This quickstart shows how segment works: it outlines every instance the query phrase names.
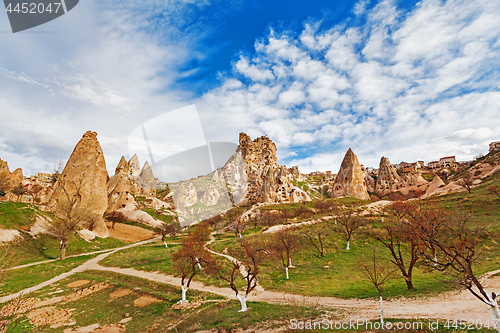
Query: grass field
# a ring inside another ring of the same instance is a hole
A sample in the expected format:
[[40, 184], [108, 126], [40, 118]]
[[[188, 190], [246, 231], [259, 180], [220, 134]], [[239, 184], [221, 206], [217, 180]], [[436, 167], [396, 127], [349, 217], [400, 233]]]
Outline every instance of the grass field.
[[88, 255], [79, 257], [68, 258], [62, 262], [58, 261], [11, 270], [5, 272], [5, 278], [0, 285], [0, 296], [4, 296], [10, 294], [18, 292], [24, 289], [38, 284], [48, 280], [62, 273], [67, 272], [88, 260], [96, 256], [94, 255]]
[[[181, 299], [179, 286], [170, 286], [108, 272], [87, 271], [79, 273], [30, 295], [41, 299], [72, 294], [77, 290], [103, 281], [109, 284], [107, 288], [80, 299], [54, 305], [56, 309], [65, 309], [72, 312], [72, 320], [76, 321], [78, 326], [119, 324], [125, 318], [133, 318], [125, 324], [127, 332], [192, 332], [214, 328], [228, 332], [233, 330], [251, 328], [257, 332], [261, 329], [285, 325], [293, 318], [305, 320], [319, 320], [323, 319], [340, 320], [345, 313], [338, 310], [303, 305], [299, 300], [283, 305], [249, 302], [250, 312], [238, 313], [240, 306], [236, 300], [224, 300], [218, 296], [191, 290], [187, 294], [190, 301], [202, 301], [198, 307], [190, 309], [176, 309], [174, 305]], [[367, 216], [367, 225], [353, 235], [350, 252], [345, 250], [345, 242], [340, 234], [332, 232], [325, 239], [325, 256], [321, 257], [306, 238], [301, 238], [301, 249], [293, 255], [289, 281], [285, 279], [285, 272], [280, 262], [268, 260], [262, 267], [258, 281], [265, 289], [308, 296], [330, 296], [344, 298], [378, 298], [378, 293], [362, 275], [359, 269], [360, 262], [369, 262], [374, 248], [380, 259], [386, 261], [390, 259], [388, 251], [371, 236], [371, 231], [381, 227], [379, 216]], [[441, 201], [448, 209], [466, 209], [473, 213], [472, 222], [488, 230], [481, 242], [483, 252], [473, 268], [477, 275], [500, 268], [500, 198], [488, 192], [487, 186], [500, 185], [500, 172], [471, 190], [429, 199]], [[100, 263], [104, 266], [111, 266], [158, 272], [176, 276], [171, 255], [178, 250], [183, 235], [175, 241], [167, 237], [168, 249], [161, 241], [120, 251], [109, 256]], [[0, 288], [0, 296], [12, 293], [49, 279], [63, 272], [69, 271], [93, 256], [84, 256], [16, 270], [8, 271]], [[413, 279], [415, 290], [407, 291], [405, 282], [400, 275], [388, 283], [383, 293], [386, 299], [404, 297], [424, 297], [433, 296], [456, 287], [451, 278], [440, 273], [426, 271], [424, 267], [416, 266]], [[58, 241], [44, 235], [35, 238], [23, 233], [23, 240], [10, 246], [7, 251], [13, 259], [10, 264], [15, 265], [56, 258], [59, 254]], [[31, 206], [19, 203], [0, 203], [0, 225], [6, 228], [24, 230], [32, 224], [35, 212]], [[284, 204], [264, 206], [259, 208], [263, 213], [270, 211], [288, 211], [281, 223], [296, 223], [309, 219], [315, 219], [330, 213], [319, 213], [314, 202], [303, 204]], [[118, 247], [124, 243], [113, 239], [97, 239], [90, 243], [72, 235], [66, 255], [71, 255]], [[215, 236], [216, 240], [209, 247], [219, 252], [238, 245], [240, 240], [233, 234], [224, 232]], [[201, 271], [195, 276], [195, 280], [210, 285], [228, 287], [224, 282]], [[243, 235], [247, 240], [264, 239], [269, 235], [262, 233], [268, 226], [259, 226], [256, 230], [251, 226]], [[446, 328], [441, 321], [438, 329], [432, 332], [490, 332], [485, 329], [461, 329], [460, 326]], [[368, 203], [352, 198], [328, 199], [342, 206], [358, 206]], [[134, 300], [147, 295], [160, 301], [143, 307], [134, 306]], [[14, 332], [29, 332], [37, 330], [24, 318], [21, 324]], [[239, 207], [223, 215], [223, 223], [227, 223], [245, 209]], [[89, 280], [89, 284], [76, 289], [67, 287], [68, 283], [82, 279]], [[309, 226], [299, 227], [298, 233], [302, 235], [307, 228], [328, 228], [325, 221]], [[111, 298], [109, 294], [120, 289], [129, 289], [132, 293], [118, 298]], [[312, 329], [307, 332], [359, 332], [365, 330], [328, 330]], [[68, 327], [46, 328], [41, 332], [62, 332]], [[404, 332], [431, 331], [410, 329]], [[243, 286], [244, 280], [238, 279], [239, 286]], [[386, 332], [374, 329], [370, 332]]]

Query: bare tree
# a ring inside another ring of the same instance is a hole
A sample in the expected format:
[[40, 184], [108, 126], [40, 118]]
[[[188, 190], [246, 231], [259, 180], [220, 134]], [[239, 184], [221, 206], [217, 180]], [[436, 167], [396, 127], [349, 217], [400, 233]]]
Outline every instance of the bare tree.
[[[173, 223], [169, 224], [167, 223], [163, 223], [156, 227], [155, 228], [155, 234], [160, 236], [162, 237], [161, 239], [165, 246], [166, 247], [168, 247], [166, 242], [165, 239], [167, 235], [175, 235], [178, 233], [177, 224]], [[180, 229], [180, 224], [179, 227]]]
[[467, 189], [470, 194], [473, 184], [474, 179], [472, 175], [468, 172], [467, 173], [464, 177], [459, 180], [458, 180], [457, 184]]
[[500, 198], [500, 186], [498, 185], [492, 185], [487, 188], [487, 189], [490, 194], [494, 194]]
[[178, 221], [179, 220], [173, 220], [169, 225], [169, 235], [175, 240], [177, 235], [181, 233], [182, 229], [183, 229]]
[[[474, 272], [473, 267], [481, 252], [480, 247], [480, 240], [485, 235], [486, 229], [471, 225], [471, 214], [455, 209], [453, 212], [419, 203], [408, 211], [410, 230], [421, 239], [426, 249], [423, 253], [424, 262], [429, 268], [454, 275], [458, 283], [466, 288], [476, 297], [490, 307], [495, 327], [500, 333], [500, 312], [497, 301], [498, 294], [494, 293], [488, 294]], [[428, 219], [429, 215], [439, 217], [436, 219]], [[430, 227], [429, 222], [433, 223]]]
[[[257, 287], [258, 283], [257, 278], [260, 272], [260, 267], [269, 254], [264, 243], [258, 242], [248, 242], [243, 240], [238, 248], [230, 250], [230, 254], [236, 258], [236, 259], [229, 264], [221, 259], [212, 259], [208, 264], [209, 269], [208, 272], [217, 276], [228, 283], [230, 287], [236, 294], [236, 298], [240, 301], [241, 309], [239, 312], [244, 312], [248, 310], [247, 304], [246, 304], [249, 294]], [[243, 278], [246, 282], [246, 285], [243, 297], [240, 296], [240, 290], [237, 288], [236, 283], [237, 278], [243, 271]]]
[[420, 239], [414, 235], [409, 228], [409, 224], [405, 222], [407, 210], [413, 208], [414, 202], [396, 202], [389, 206], [386, 210], [388, 217], [382, 221], [385, 232], [383, 235], [376, 236], [376, 239], [382, 243], [389, 251], [392, 257], [391, 261], [400, 271], [405, 281], [408, 290], [414, 289], [412, 277], [413, 271], [418, 261], [422, 243]]
[[324, 257], [324, 252], [325, 252], [324, 248], [325, 238], [328, 237], [329, 233], [327, 229], [316, 227], [311, 227], [313, 228], [309, 228], [303, 233], [304, 235], [319, 253], [320, 257]]
[[246, 224], [240, 221], [234, 221], [236, 222], [232, 222], [227, 228], [228, 230], [232, 232], [238, 237], [239, 237], [240, 241], [242, 240], [242, 232], [246, 230], [248, 228]]
[[261, 213], [261, 220], [263, 225], [268, 226], [273, 226], [280, 223], [281, 219], [281, 218], [279, 215], [269, 211], [264, 211], [266, 212]]
[[321, 200], [322, 201], [317, 201], [315, 204], [315, 208], [317, 209], [319, 213], [336, 212], [338, 208], [338, 206], [336, 202]]
[[43, 188], [41, 185], [37, 184], [36, 184], [29, 187], [27, 193], [33, 197], [33, 203], [34, 205], [37, 204], [37, 201], [39, 193], [41, 192]]
[[330, 227], [335, 231], [342, 231], [343, 237], [347, 244], [346, 246], [346, 250], [350, 250], [350, 243], [352, 236], [353, 232], [365, 224], [364, 220], [360, 217], [356, 216], [354, 210], [349, 208], [339, 212], [335, 221], [335, 225], [330, 224]]
[[273, 234], [270, 239], [270, 248], [272, 257], [281, 262], [285, 269], [286, 275], [286, 279], [289, 279], [289, 270], [292, 266], [291, 259], [294, 253], [295, 253], [299, 250], [301, 246], [299, 236], [291, 229], [282, 229], [277, 232]]
[[121, 222], [126, 222], [127, 220], [126, 216], [121, 212], [119, 211], [112, 211], [112, 212], [106, 215], [106, 219], [112, 222], [112, 227], [110, 228], [114, 229], [116, 223]]
[[385, 283], [396, 275], [396, 269], [380, 263], [377, 257], [374, 249], [372, 249], [373, 255], [371, 263], [359, 262], [358, 266], [362, 273], [371, 283], [377, 290], [379, 294], [381, 311], [380, 314], [380, 321], [382, 325], [384, 322], [384, 312], [382, 292], [384, 289]]
[[198, 234], [192, 232], [183, 242], [179, 251], [173, 254], [174, 268], [181, 276], [181, 288], [182, 296], [181, 303], [183, 304], [187, 303], [186, 294], [190, 286], [192, 280], [199, 270], [201, 270], [201, 262], [209, 262], [210, 255], [206, 248], [203, 239], [199, 238]]
[[91, 202], [86, 205], [83, 204], [81, 198], [81, 192], [83, 184], [82, 178], [75, 181], [63, 179], [59, 179], [59, 187], [62, 192], [63, 197], [57, 201], [56, 208], [59, 213], [59, 218], [53, 219], [48, 226], [49, 231], [56, 236], [56, 238], [60, 240], [60, 261], [65, 260], [65, 253], [68, 246], [69, 238], [80, 227], [83, 222], [92, 223], [92, 220], [96, 218], [93, 213], [93, 203]]

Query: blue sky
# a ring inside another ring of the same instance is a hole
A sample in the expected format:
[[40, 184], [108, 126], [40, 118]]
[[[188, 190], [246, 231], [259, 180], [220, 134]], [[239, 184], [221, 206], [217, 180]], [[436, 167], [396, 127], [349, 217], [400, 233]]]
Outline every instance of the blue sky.
[[[11, 34], [6, 13], [0, 14], [0, 158], [8, 161], [12, 169], [20, 167], [28, 174], [53, 170], [55, 163], [68, 158], [75, 144], [88, 129], [98, 132], [110, 172], [122, 155], [129, 156], [128, 137], [139, 125], [166, 112], [195, 104], [206, 140], [236, 142], [241, 130], [253, 137], [267, 135], [277, 144], [279, 164], [298, 165], [303, 172], [331, 170], [337, 172], [346, 149], [352, 148], [363, 165], [377, 166], [382, 155], [394, 162], [422, 160], [431, 161], [451, 154], [464, 161], [486, 151], [488, 142], [500, 139], [500, 2], [479, 0], [369, 1], [234, 1], [123, 1], [82, 0], [74, 10], [51, 22], [24, 32]], [[198, 136], [187, 128], [184, 132], [187, 137]]]

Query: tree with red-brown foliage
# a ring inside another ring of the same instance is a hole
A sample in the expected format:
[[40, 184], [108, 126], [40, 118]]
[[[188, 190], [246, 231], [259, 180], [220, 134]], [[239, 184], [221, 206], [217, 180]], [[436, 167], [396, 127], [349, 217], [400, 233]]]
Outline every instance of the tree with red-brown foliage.
[[173, 254], [174, 267], [175, 271], [181, 275], [181, 286], [182, 296], [181, 303], [183, 304], [187, 302], [186, 298], [186, 294], [194, 277], [201, 268], [201, 263], [206, 263], [210, 261], [210, 254], [205, 247], [205, 235], [203, 232], [205, 228], [203, 226], [200, 228], [195, 228], [184, 240], [179, 251]]
[[262, 224], [269, 227], [279, 224], [281, 221], [281, 216], [273, 212], [267, 211], [263, 211], [265, 212], [261, 213], [260, 218], [262, 222]]
[[[236, 294], [236, 298], [240, 301], [241, 309], [239, 312], [246, 312], [248, 308], [246, 303], [249, 295], [258, 285], [257, 278], [260, 272], [260, 267], [268, 257], [269, 253], [264, 243], [260, 242], [250, 242], [243, 240], [238, 247], [230, 250], [229, 254], [235, 258], [229, 265], [226, 260], [219, 258], [213, 258], [207, 263], [208, 273], [215, 275], [228, 283], [230, 287]], [[240, 295], [241, 291], [236, 287], [236, 279], [243, 274], [242, 278], [247, 282], [243, 292], [243, 296]]]
[[419, 202], [405, 209], [405, 220], [413, 237], [419, 238], [425, 248], [422, 254], [423, 263], [429, 268], [454, 275], [458, 283], [466, 288], [476, 297], [490, 307], [495, 328], [500, 332], [500, 312], [497, 301], [498, 294], [494, 293], [488, 294], [474, 272], [473, 266], [481, 253], [480, 243], [486, 232], [484, 228], [472, 224], [470, 213], [456, 208], [451, 212], [436, 204]]
[[126, 222], [127, 220], [126, 216], [121, 212], [119, 211], [113, 211], [106, 215], [106, 219], [112, 222], [112, 226], [111, 229], [114, 229], [116, 223], [121, 222]]
[[408, 290], [414, 289], [412, 278], [414, 269], [418, 261], [422, 247], [422, 241], [411, 232], [410, 226], [407, 222], [407, 217], [406, 215], [409, 210], [414, 209], [415, 202], [395, 202], [386, 209], [387, 217], [382, 219], [384, 234], [376, 236], [376, 239], [382, 243], [389, 251], [392, 257], [391, 261], [400, 271], [405, 281]]

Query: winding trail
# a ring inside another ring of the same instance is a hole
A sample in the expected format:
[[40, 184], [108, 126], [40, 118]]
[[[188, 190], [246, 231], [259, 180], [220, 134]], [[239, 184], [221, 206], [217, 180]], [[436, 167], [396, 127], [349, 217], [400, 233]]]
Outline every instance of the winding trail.
[[[122, 247], [109, 250], [102, 250], [107, 252], [99, 255], [87, 261], [81, 265], [67, 272], [61, 274], [51, 279], [39, 284], [25, 289], [19, 292], [2, 297], [0, 297], [0, 304], [9, 301], [22, 295], [25, 295], [34, 291], [38, 290], [51, 284], [64, 279], [76, 273], [91, 269], [94, 265], [98, 265], [98, 262], [102, 260], [111, 254], [121, 250], [150, 243], [160, 239], [160, 236], [155, 238], [151, 239], [132, 244], [127, 245]], [[23, 265], [12, 268], [13, 269], [17, 269], [45, 263], [54, 261], [56, 260], [48, 260], [50, 261], [45, 261]], [[98, 253], [103, 251], [98, 251], [93, 253], [77, 255], [75, 256], [80, 256]]]
[[[425, 298], [401, 298], [384, 301], [384, 313], [387, 318], [400, 318], [421, 320], [434, 318], [456, 320], [480, 320], [484, 323], [491, 318], [489, 307], [477, 300], [468, 290], [446, 292], [437, 296]], [[348, 319], [378, 319], [380, 309], [378, 300], [354, 299], [341, 299], [333, 297], [310, 297], [266, 290], [259, 285], [250, 295], [249, 301], [258, 301], [270, 303], [293, 303], [299, 305], [319, 305], [334, 308], [342, 308], [350, 311]], [[59, 275], [38, 285], [25, 289], [17, 293], [0, 298], [0, 303], [6, 302], [19, 296], [27, 294], [64, 279], [76, 273], [90, 270], [107, 271], [180, 287], [180, 278], [156, 272], [147, 272], [129, 268], [107, 267], [101, 266], [98, 262], [115, 252], [133, 247], [147, 244], [156, 241], [159, 237], [152, 239], [128, 245], [102, 253], [70, 271]], [[194, 280], [191, 284], [190, 289], [216, 294], [234, 300], [234, 293], [231, 289], [205, 285], [200, 282]], [[500, 291], [500, 276], [495, 276], [500, 270], [496, 270], [486, 274], [480, 279], [487, 291]], [[230, 256], [210, 250], [210, 252], [224, 257], [230, 260], [237, 260]], [[212, 237], [209, 244], [216, 240]]]

